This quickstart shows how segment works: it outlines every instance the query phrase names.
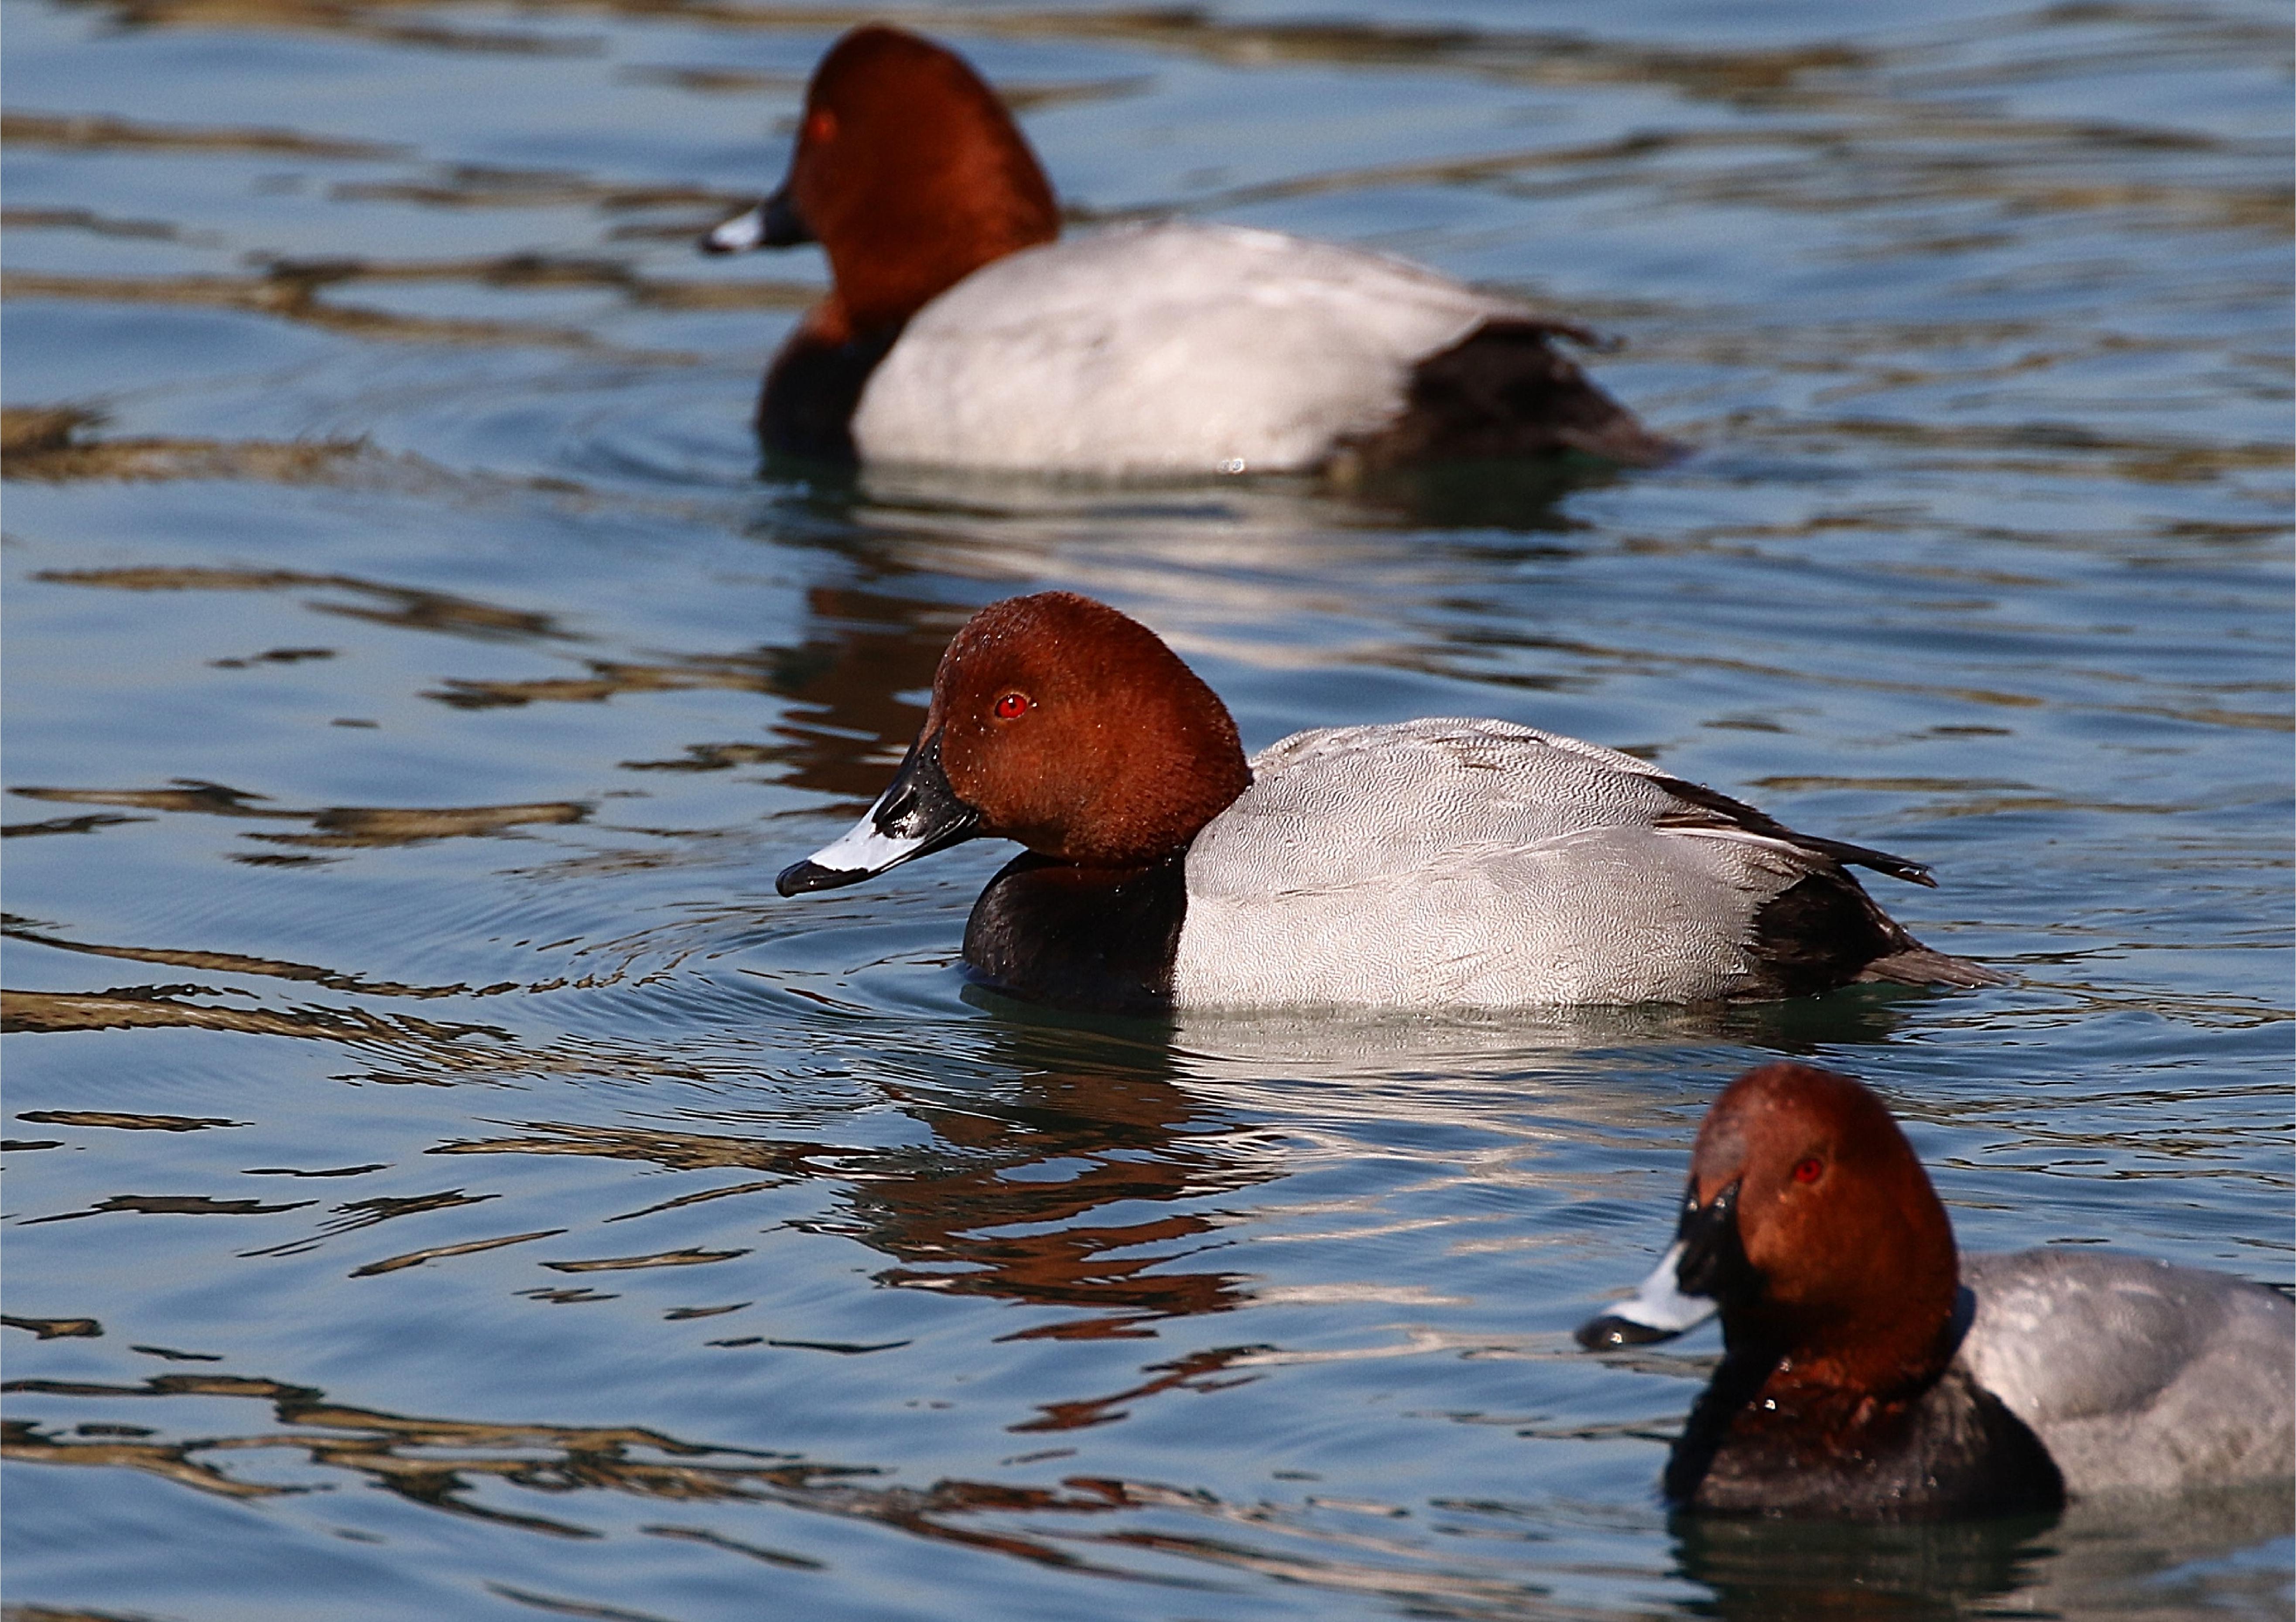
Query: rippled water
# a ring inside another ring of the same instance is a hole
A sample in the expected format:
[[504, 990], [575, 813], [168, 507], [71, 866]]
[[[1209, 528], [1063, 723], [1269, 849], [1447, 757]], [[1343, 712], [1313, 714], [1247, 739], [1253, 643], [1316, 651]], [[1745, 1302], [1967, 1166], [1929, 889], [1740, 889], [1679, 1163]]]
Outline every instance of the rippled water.
[[[1287, 484], [1125, 493], [886, 480], [758, 483], [745, 422], [760, 362], [819, 280], [818, 256], [703, 263], [687, 236], [774, 176], [805, 71], [853, 12], [736, 4], [389, 4], [381, 0], [7, 0], [7, 999], [8, 1600], [31, 1618], [1466, 1618], [2288, 1614], [2286, 1500], [1890, 1535], [1669, 1526], [1652, 1487], [1710, 1349], [1590, 1358], [1566, 1334], [1659, 1248], [1695, 1119], [1730, 1074], [1769, 1054], [1816, 1054], [1887, 1092], [1974, 1249], [2100, 1241], [2290, 1282], [2289, 36], [2284, 9], [2259, 4], [1704, 7], [1421, 0], [922, 12], [1004, 86], [1078, 214], [1176, 209], [1386, 247], [1545, 300], [1628, 340], [1598, 374], [1693, 460], [1558, 494], [1523, 479], [1431, 478], [1349, 502]], [[939, 646], [974, 605], [1045, 585], [1099, 594], [1162, 630], [1232, 702], [1250, 746], [1336, 720], [1489, 714], [1632, 748], [1806, 827], [1934, 862], [1944, 888], [1883, 897], [1927, 941], [2016, 970], [2017, 987], [1956, 996], [1862, 992], [1720, 1016], [1611, 1011], [1562, 1019], [1062, 1020], [967, 990], [952, 963], [967, 905], [1002, 852], [972, 846], [853, 891], [783, 903], [770, 876], [856, 815], [914, 728]]]

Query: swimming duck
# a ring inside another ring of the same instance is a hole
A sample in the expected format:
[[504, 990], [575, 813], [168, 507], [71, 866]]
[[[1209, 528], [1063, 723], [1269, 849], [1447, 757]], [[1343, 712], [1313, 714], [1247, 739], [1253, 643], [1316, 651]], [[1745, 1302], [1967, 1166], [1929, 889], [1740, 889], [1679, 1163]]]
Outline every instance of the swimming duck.
[[1580, 1328], [1580, 1343], [1596, 1348], [1665, 1340], [1720, 1313], [1726, 1355], [1671, 1452], [1662, 1487], [1672, 1503], [1693, 1511], [1875, 1520], [1921, 1520], [2049, 1511], [2073, 1498], [2288, 1479], [2296, 1463], [2296, 1305], [2276, 1291], [2229, 1275], [2081, 1248], [1957, 1257], [1949, 1220], [1916, 1156], [1882, 1101], [1852, 1078], [1795, 1063], [1772, 1063], [1742, 1075], [1712, 1104], [1696, 1138], [1677, 1240], [1636, 1294]]
[[1394, 258], [1268, 232], [1181, 221], [1127, 225], [1063, 241], [1051, 185], [1007, 111], [964, 60], [941, 45], [891, 26], [855, 28], [834, 45], [812, 77], [787, 179], [767, 201], [707, 233], [701, 246], [715, 252], [820, 242], [831, 263], [832, 291], [805, 315], [771, 365], [756, 412], [765, 447], [817, 459], [1119, 478], [1322, 471], [1344, 474], [1434, 460], [1542, 456], [1571, 450], [1628, 465], [1659, 463], [1677, 453], [1586, 378], [1553, 340], [1590, 341], [1585, 331]]
[[1924, 947], [1873, 903], [1848, 870], [1857, 865], [1928, 885], [1923, 864], [1852, 844], [1794, 832], [1756, 809], [1612, 750], [1498, 720], [1440, 718], [1302, 731], [1246, 759], [1225, 705], [1152, 631], [1104, 603], [1051, 591], [990, 604], [960, 629], [938, 667], [924, 725], [884, 793], [852, 831], [778, 875], [783, 896], [845, 886], [975, 836], [1013, 839], [1028, 848], [993, 878], [971, 913], [964, 960], [986, 982], [1043, 1001], [1104, 1009], [1334, 1004], [1428, 1008], [1702, 1002], [1799, 995], [1861, 980], [1972, 987], [2000, 983], [1998, 972]]

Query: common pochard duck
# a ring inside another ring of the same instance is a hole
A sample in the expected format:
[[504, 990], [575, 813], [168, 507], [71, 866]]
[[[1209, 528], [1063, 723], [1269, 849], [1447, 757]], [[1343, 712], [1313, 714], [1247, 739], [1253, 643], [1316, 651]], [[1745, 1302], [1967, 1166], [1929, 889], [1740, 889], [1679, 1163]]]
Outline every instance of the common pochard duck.
[[783, 896], [844, 886], [975, 836], [1010, 838], [1028, 848], [993, 878], [970, 914], [964, 958], [988, 983], [1048, 1002], [1104, 1009], [1315, 1004], [1480, 1007], [1699, 1002], [1796, 995], [1864, 980], [1971, 987], [2000, 982], [1997, 972], [1923, 947], [1865, 895], [1849, 865], [1929, 884], [1923, 865], [1874, 850], [1792, 831], [1758, 810], [1620, 752], [1498, 720], [1447, 718], [1302, 731], [1246, 759], [1226, 707], [1152, 632], [1109, 606], [1052, 591], [990, 604], [961, 628], [938, 666], [925, 723], [882, 799], [850, 832], [778, 876]]
[[1636, 1296], [1580, 1328], [1581, 1344], [1602, 1348], [1669, 1339], [1719, 1312], [1726, 1355], [1671, 1452], [1662, 1489], [1677, 1506], [1700, 1511], [1872, 1520], [1923, 1520], [2051, 1511], [2072, 1498], [2287, 1480], [2296, 1465], [2296, 1304], [2271, 1289], [2221, 1274], [2079, 1248], [1957, 1257], [1950, 1223], [1918, 1159], [1882, 1101], [1850, 1077], [1798, 1064], [1774, 1062], [1741, 1076], [1713, 1103], [1698, 1133], [1676, 1241]]
[[1618, 463], [1658, 463], [1676, 453], [1584, 376], [1553, 340], [1587, 341], [1585, 332], [1402, 260], [1262, 231], [1177, 221], [1127, 225], [1063, 242], [1051, 185], [1006, 109], [954, 52], [897, 28], [857, 27], [834, 44], [812, 77], [786, 181], [767, 201], [708, 233], [701, 246], [718, 252], [818, 242], [831, 262], [833, 291], [805, 316], [770, 365], [756, 427], [767, 448], [815, 458], [1115, 478], [1374, 469], [1431, 460], [1539, 456], [1575, 450]]

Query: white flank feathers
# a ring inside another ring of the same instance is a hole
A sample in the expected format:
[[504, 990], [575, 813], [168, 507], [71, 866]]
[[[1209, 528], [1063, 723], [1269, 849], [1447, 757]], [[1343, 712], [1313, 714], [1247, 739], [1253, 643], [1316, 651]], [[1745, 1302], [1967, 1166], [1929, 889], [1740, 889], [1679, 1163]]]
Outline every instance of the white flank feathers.
[[1828, 860], [1772, 839], [1729, 829], [1658, 826], [1685, 808], [1646, 762], [1588, 743], [1492, 720], [1433, 719], [1299, 733], [1252, 759], [1253, 784], [1200, 833], [1185, 860], [1188, 905], [1175, 963], [1174, 1003], [1182, 1007], [1332, 1004], [1385, 1006], [1510, 1006], [1703, 1001], [1742, 991], [1752, 978], [1752, 922], [1761, 905]]
[[1316, 466], [1342, 438], [1382, 428], [1402, 410], [1410, 369], [1494, 317], [1530, 317], [1529, 308], [1382, 255], [1260, 231], [1183, 221], [1118, 227], [1024, 250], [978, 269], [914, 316], [867, 383], [851, 427], [861, 456], [871, 463], [1040, 471], [1110, 478], [1297, 470]]

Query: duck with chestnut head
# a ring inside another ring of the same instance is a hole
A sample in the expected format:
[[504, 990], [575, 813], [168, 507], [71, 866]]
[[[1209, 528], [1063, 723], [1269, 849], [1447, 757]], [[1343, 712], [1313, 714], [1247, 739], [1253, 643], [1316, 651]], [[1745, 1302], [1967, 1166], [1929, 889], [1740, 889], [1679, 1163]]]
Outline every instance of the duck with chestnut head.
[[785, 181], [764, 203], [707, 233], [701, 246], [716, 252], [819, 242], [830, 261], [832, 292], [805, 316], [770, 365], [756, 423], [767, 449], [823, 460], [1118, 479], [1205, 478], [1246, 472], [1360, 472], [1428, 462], [1587, 456], [1609, 463], [1654, 465], [1677, 454], [1591, 381], [1559, 346], [1591, 336], [1525, 306], [1384, 255], [1262, 231], [1177, 220], [1125, 225], [1066, 239], [1050, 184], [1009, 112], [967, 62], [945, 46], [899, 29], [874, 23], [849, 31], [826, 53], [809, 84]]
[[960, 630], [939, 664], [924, 725], [886, 791], [852, 831], [779, 875], [784, 896], [849, 885], [976, 836], [1014, 840], [1027, 849], [993, 878], [971, 914], [964, 954], [977, 976], [1006, 990], [1067, 1005], [1125, 1010], [1314, 1004], [1406, 1008], [1704, 1003], [1805, 995], [1862, 980], [1967, 987], [2000, 983], [1997, 971], [1923, 946], [1875, 905], [1849, 872], [1858, 865], [1925, 885], [1922, 864], [1862, 847], [1793, 831], [1756, 809], [1620, 752], [1500, 720], [1446, 718], [1303, 731], [1247, 759], [1226, 706], [1151, 630], [1103, 603], [1053, 591], [990, 604]]
[[1852, 1078], [1803, 1065], [1776, 1062], [1745, 1073], [1715, 1100], [1698, 1133], [1675, 1241], [1635, 1295], [1581, 1327], [1580, 1343], [1598, 1349], [1667, 1340], [1719, 1314], [1726, 1354], [1673, 1448], [1662, 1481], [1667, 1500], [1688, 1511], [1866, 1520], [1918, 1520], [2054, 1511], [2070, 1498], [2284, 1482], [2296, 1464], [2296, 1305], [2276, 1291], [2228, 1275], [2081, 1248], [1958, 1256], [1948, 1216], [1918, 1159], [1881, 1099]]

